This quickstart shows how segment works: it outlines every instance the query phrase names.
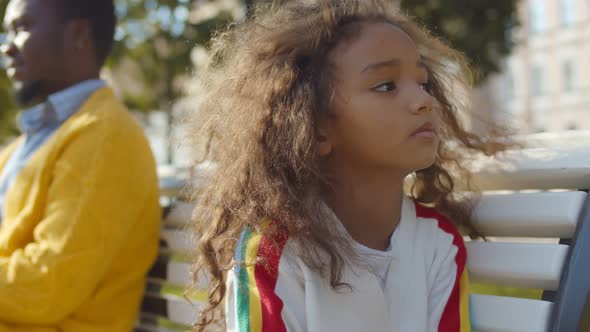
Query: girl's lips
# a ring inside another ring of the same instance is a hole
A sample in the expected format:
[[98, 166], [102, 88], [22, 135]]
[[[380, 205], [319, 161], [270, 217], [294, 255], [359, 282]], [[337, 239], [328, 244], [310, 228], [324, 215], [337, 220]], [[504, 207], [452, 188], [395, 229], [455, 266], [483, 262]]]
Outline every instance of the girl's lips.
[[428, 138], [432, 138], [436, 137], [436, 132], [433, 130], [422, 130], [417, 132], [416, 132], [411, 136], [417, 137]]
[[434, 138], [437, 134], [435, 129], [431, 122], [426, 122], [415, 130], [412, 134], [411, 136], [416, 137], [430, 138]]

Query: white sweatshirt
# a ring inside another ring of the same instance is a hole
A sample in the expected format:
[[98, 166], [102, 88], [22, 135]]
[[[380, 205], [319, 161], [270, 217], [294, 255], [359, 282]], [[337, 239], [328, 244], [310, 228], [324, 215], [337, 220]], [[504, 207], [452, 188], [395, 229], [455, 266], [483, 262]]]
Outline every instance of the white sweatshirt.
[[[291, 243], [285, 236], [274, 239], [280, 243], [279, 249], [259, 233], [244, 231], [236, 250], [236, 260], [245, 261], [247, 266], [238, 266], [228, 274], [226, 301], [226, 315], [227, 331], [246, 332], [303, 332], [349, 332], [378, 332], [382, 331], [411, 332], [432, 332], [436, 331], [455, 332], [471, 331], [468, 304], [466, 260], [466, 250], [461, 236], [451, 222], [434, 210], [415, 203], [409, 197], [404, 197], [400, 222], [394, 233], [389, 249], [384, 252], [373, 250], [354, 242], [354, 246], [362, 260], [363, 264], [345, 264], [342, 281], [352, 287], [332, 289], [327, 280], [311, 270], [290, 249]], [[252, 264], [258, 258], [263, 258], [267, 264]]]

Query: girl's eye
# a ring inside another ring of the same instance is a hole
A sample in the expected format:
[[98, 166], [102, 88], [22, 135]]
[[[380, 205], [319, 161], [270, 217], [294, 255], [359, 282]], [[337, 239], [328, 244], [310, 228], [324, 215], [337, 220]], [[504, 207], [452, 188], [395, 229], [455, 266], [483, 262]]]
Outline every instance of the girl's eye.
[[378, 85], [372, 88], [373, 91], [380, 92], [389, 92], [395, 90], [396, 88], [395, 84], [392, 82], [387, 82]]
[[424, 83], [420, 83], [421, 88], [427, 92], [430, 93], [432, 92], [432, 85], [431, 81], [428, 81]]

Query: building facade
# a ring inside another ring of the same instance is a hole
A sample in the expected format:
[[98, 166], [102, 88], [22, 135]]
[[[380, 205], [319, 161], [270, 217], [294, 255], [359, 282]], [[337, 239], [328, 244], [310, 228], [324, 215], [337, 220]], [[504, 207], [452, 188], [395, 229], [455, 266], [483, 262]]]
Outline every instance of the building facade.
[[476, 107], [479, 117], [514, 126], [522, 133], [549, 132], [568, 130], [590, 129], [590, 0], [522, 0], [519, 6], [519, 14], [521, 25], [517, 30], [510, 32], [516, 44], [512, 54], [504, 60], [502, 73], [492, 76], [476, 93]]

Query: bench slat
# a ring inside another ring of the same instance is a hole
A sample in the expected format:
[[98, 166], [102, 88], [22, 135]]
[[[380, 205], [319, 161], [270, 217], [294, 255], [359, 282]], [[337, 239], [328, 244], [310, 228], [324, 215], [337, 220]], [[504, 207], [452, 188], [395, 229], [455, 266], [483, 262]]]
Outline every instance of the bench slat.
[[163, 221], [164, 224], [168, 226], [184, 226], [189, 225], [191, 221], [192, 213], [194, 206], [193, 204], [181, 201], [176, 201], [173, 205], [169, 213], [168, 213]]
[[189, 327], [181, 329], [174, 329], [161, 326], [144, 324], [141, 324], [134, 328], [133, 332], [186, 332], [191, 331], [191, 328]]
[[182, 230], [178, 229], [174, 229], [164, 228], [161, 232], [161, 238], [165, 241], [168, 248], [173, 251], [181, 253], [191, 253], [194, 248], [191, 234], [187, 231]]
[[173, 178], [160, 178], [159, 181], [159, 191], [161, 196], [171, 197], [178, 196], [181, 194], [186, 185], [186, 181], [181, 179]]
[[205, 303], [206, 299], [206, 291], [196, 291], [188, 295], [189, 300], [183, 295], [184, 288], [165, 282], [149, 278], [148, 283], [141, 307], [141, 312], [145, 314], [149, 314], [167, 318], [172, 322], [188, 325], [192, 324], [201, 305]]
[[513, 193], [509, 194], [484, 194], [480, 199], [474, 210], [474, 224], [483, 235], [489, 236], [524, 237], [571, 238], [575, 231], [578, 217], [587, 194], [580, 191], [564, 192]]
[[143, 300], [141, 311], [144, 313], [165, 317], [172, 322], [180, 324], [189, 325], [190, 327], [196, 318], [199, 308], [198, 304], [192, 304], [186, 300], [179, 300], [167, 299], [146, 295]]
[[[188, 287], [192, 285], [193, 281], [191, 271], [193, 265], [189, 262], [172, 258], [166, 253], [161, 253], [157, 260], [149, 272], [149, 277], [165, 280], [169, 283], [183, 287]], [[209, 279], [201, 275], [196, 285], [197, 288], [202, 289], [208, 289], [209, 283]]]
[[[186, 262], [176, 261], [170, 260], [170, 257], [166, 256], [159, 256], [157, 260], [150, 270], [148, 275], [152, 278], [156, 278], [161, 279], [173, 284], [184, 287], [188, 287], [192, 284], [191, 275], [191, 264]], [[197, 287], [203, 288], [207, 288], [207, 283], [203, 282]]]
[[510, 287], [530, 288], [535, 289], [554, 290], [558, 289], [563, 265], [567, 256], [569, 247], [561, 244], [519, 243], [481, 242], [470, 242], [466, 244], [468, 252], [468, 268], [473, 281]]
[[473, 173], [473, 184], [480, 190], [511, 190], [534, 189], [590, 189], [590, 149], [586, 146], [575, 146], [570, 148], [557, 149], [543, 148], [533, 148], [509, 151], [498, 157], [487, 157], [479, 158], [469, 166]]
[[179, 285], [186, 286], [190, 286], [192, 282], [191, 277], [191, 265], [186, 263], [176, 262], [169, 262], [167, 265], [167, 281]]
[[141, 322], [134, 328], [133, 332], [186, 332], [191, 330], [190, 326], [189, 326], [182, 328], [175, 328], [157, 325], [157, 323], [150, 324], [150, 323]]
[[197, 317], [196, 316], [198, 312], [199, 308], [197, 305], [191, 304], [187, 302], [175, 301], [171, 301], [167, 301], [168, 309], [168, 318], [172, 321], [181, 323], [189, 325], [193, 324]]
[[146, 289], [146, 294], [152, 297], [156, 297], [175, 301], [186, 302], [189, 298], [191, 303], [195, 304], [207, 302], [208, 292], [207, 288], [199, 289], [191, 289], [187, 294], [187, 287], [180, 285], [173, 284], [164, 280], [161, 280], [152, 278], [148, 278], [148, 283]]
[[553, 303], [545, 301], [485, 295], [474, 294], [470, 296], [470, 307], [472, 327], [474, 331], [483, 332], [546, 332], [548, 327]]

